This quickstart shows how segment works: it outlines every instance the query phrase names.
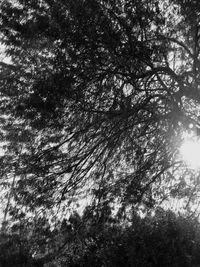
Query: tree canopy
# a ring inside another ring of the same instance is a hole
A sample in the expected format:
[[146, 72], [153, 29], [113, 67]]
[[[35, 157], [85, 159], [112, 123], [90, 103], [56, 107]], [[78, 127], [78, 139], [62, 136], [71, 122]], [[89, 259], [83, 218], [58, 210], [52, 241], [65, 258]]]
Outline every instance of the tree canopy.
[[199, 251], [200, 253], [200, 234], [199, 236], [200, 225], [198, 221], [190, 218], [190, 219], [175, 215], [173, 212], [157, 209], [154, 216], [147, 216], [143, 219], [136, 214], [132, 214], [129, 224], [123, 225], [115, 218], [110, 217], [109, 213], [105, 214], [104, 220], [99, 221], [98, 215], [94, 213], [90, 206], [86, 208], [82, 216], [76, 213], [72, 214], [69, 218], [62, 221], [52, 230], [46, 218], [45, 217], [31, 221], [23, 220], [19, 223], [13, 225], [8, 233], [1, 233], [0, 246], [1, 253], [0, 258], [0, 266], [5, 267], [25, 266], [28, 267], [62, 267], [66, 266], [71, 267], [94, 266], [119, 267], [123, 266], [130, 267], [134, 266], [149, 267], [170, 266], [175, 267], [179, 266], [183, 267], [198, 266], [200, 262]]
[[125, 1], [97, 0], [46, 0], [42, 1], [28, 0], [2, 1], [0, 8], [0, 20], [1, 42], [5, 48], [5, 55], [10, 58], [10, 62], [1, 61], [0, 93], [1, 135], [6, 151], [1, 159], [2, 184], [8, 185], [12, 184], [12, 192], [10, 196], [21, 207], [25, 207], [32, 212], [42, 207], [50, 210], [63, 204], [68, 205], [87, 193], [100, 207], [105, 201], [122, 210], [142, 204], [149, 209], [169, 197], [187, 197], [187, 207], [198, 191], [198, 175], [186, 167], [179, 157], [179, 149], [185, 132], [191, 124], [195, 128], [199, 125], [200, 80], [199, 71], [200, 67], [199, 48], [199, 19], [200, 5], [198, 1], [160, 0]]
[[[0, 235], [0, 266], [70, 266], [157, 266], [188, 266], [199, 263], [199, 222], [192, 217], [199, 212], [199, 170], [190, 169], [179, 153], [186, 135], [199, 140], [200, 128], [200, 2], [196, 0], [63, 0], [5, 0], [0, 2], [0, 43], [2, 50], [0, 60], [0, 145], [2, 149], [0, 157], [0, 184], [2, 190], [1, 203], [5, 202], [3, 223]], [[184, 209], [189, 218], [161, 209], [177, 200], [177, 210]], [[80, 207], [80, 213], [71, 211]]]

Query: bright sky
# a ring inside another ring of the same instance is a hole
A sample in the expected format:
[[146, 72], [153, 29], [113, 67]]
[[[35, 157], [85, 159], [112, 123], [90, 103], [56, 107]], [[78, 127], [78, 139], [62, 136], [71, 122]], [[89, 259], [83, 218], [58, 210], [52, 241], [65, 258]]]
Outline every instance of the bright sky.
[[188, 165], [190, 167], [194, 169], [199, 169], [200, 167], [200, 140], [186, 140], [182, 145], [180, 151], [182, 155], [184, 160]]
[[188, 132], [183, 133], [183, 140], [184, 140], [179, 150], [182, 158], [188, 166], [188, 167], [193, 169], [196, 170], [200, 170], [200, 138], [197, 134], [195, 129], [191, 126], [191, 130]]

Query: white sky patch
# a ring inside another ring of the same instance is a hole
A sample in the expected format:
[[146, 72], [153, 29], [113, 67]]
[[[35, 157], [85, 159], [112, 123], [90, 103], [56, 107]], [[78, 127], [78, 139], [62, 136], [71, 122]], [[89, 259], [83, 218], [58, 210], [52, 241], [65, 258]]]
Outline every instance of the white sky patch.
[[11, 57], [7, 56], [5, 53], [5, 47], [1, 42], [0, 45], [0, 61], [6, 63], [6, 64], [10, 64], [11, 62]]
[[196, 169], [200, 168], [200, 140], [186, 140], [182, 145], [180, 151], [183, 157], [184, 161], [192, 168]]
[[[196, 170], [200, 170], [200, 137], [197, 135], [192, 131], [188, 132], [183, 133], [183, 142], [180, 148], [180, 154], [183, 160], [188, 166], [188, 167], [193, 169]], [[192, 129], [192, 125], [190, 125], [191, 130]]]

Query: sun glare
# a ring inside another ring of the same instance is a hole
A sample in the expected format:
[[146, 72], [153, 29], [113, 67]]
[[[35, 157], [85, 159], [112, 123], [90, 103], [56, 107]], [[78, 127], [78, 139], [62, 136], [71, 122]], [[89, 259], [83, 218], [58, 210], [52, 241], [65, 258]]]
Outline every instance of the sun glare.
[[194, 169], [200, 169], [200, 140], [198, 139], [193, 139], [189, 140], [185, 140], [182, 145], [180, 149], [180, 153], [181, 153], [183, 159], [188, 166]]

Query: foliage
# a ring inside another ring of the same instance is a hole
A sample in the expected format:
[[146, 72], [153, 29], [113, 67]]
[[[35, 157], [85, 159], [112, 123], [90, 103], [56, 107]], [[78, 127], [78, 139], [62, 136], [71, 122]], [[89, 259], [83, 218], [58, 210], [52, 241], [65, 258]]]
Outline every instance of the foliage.
[[[18, 0], [1, 2], [0, 20], [1, 38], [5, 48], [5, 52], [11, 59], [9, 64], [3, 61], [0, 64], [1, 71], [0, 88], [1, 96], [0, 103], [2, 140], [5, 141], [6, 153], [1, 157], [2, 181], [9, 185], [12, 178], [12, 197], [18, 204], [18, 208], [25, 206], [32, 212], [42, 207], [50, 210], [62, 204], [68, 205], [83, 194], [88, 193], [101, 203], [106, 200], [123, 209], [143, 204], [148, 209], [169, 196], [189, 197], [189, 202], [193, 200], [199, 187], [194, 173], [189, 171], [178, 158], [178, 149], [181, 143], [183, 130], [187, 130], [191, 122], [195, 127], [199, 122], [199, 103], [200, 99], [199, 88], [199, 25], [198, 21], [199, 5], [196, 1], [185, 1], [171, 0], [167, 1], [151, 0], [134, 1], [74, 0], [60, 0], [30, 1]], [[195, 184], [195, 192], [191, 189]]]
[[[1, 252], [0, 263], [4, 266], [17, 266], [17, 264], [10, 261], [16, 257], [16, 263], [18, 259], [25, 260], [21, 257], [23, 253], [28, 256], [27, 262], [22, 261], [20, 266], [34, 267], [32, 266], [58, 267], [67, 266], [71, 267], [86, 266], [103, 266], [107, 267], [111, 266], [144, 267], [170, 266], [175, 267], [187, 267], [196, 265], [200, 263], [199, 253], [200, 251], [200, 238], [199, 234], [200, 226], [197, 220], [176, 215], [170, 211], [165, 211], [160, 208], [156, 210], [155, 215], [149, 215], [143, 219], [134, 213], [127, 225], [119, 222], [117, 216], [114, 218], [105, 211], [99, 216], [93, 208], [89, 205], [85, 210], [82, 216], [75, 213], [68, 218], [63, 220], [55, 229], [48, 229], [48, 222], [43, 219], [38, 220], [38, 226], [43, 226], [39, 232], [43, 239], [43, 243], [37, 243], [37, 247], [34, 246], [33, 238], [36, 232], [29, 223], [29, 235], [26, 234], [27, 228], [20, 225], [14, 225], [11, 229], [10, 235], [1, 235], [1, 241], [0, 246]], [[21, 254], [16, 250], [20, 243]], [[21, 232], [16, 232], [21, 228]], [[30, 229], [34, 230], [31, 233]], [[42, 248], [46, 246], [46, 249]]]
[[8, 227], [3, 226], [0, 236], [0, 266], [5, 267], [10, 267], [14, 266], [18, 267], [38, 267], [36, 266], [43, 267], [43, 262], [39, 259], [33, 257], [35, 253], [45, 255], [47, 248], [47, 240], [51, 238], [51, 232], [45, 224], [45, 220], [41, 219], [37, 220], [37, 225], [35, 220], [32, 224], [28, 221], [23, 219], [19, 222], [15, 223]]
[[[5, 55], [10, 58], [10, 62], [0, 59], [0, 135], [5, 154], [0, 157], [1, 186], [5, 189], [6, 206], [2, 231], [0, 238], [0, 266], [80, 266], [158, 266], [187, 267], [200, 263], [199, 255], [200, 249], [199, 222], [191, 218], [184, 218], [171, 212], [155, 208], [165, 200], [180, 200], [190, 216], [194, 215], [193, 202], [198, 203], [199, 173], [191, 170], [180, 160], [179, 148], [183, 140], [183, 134], [191, 125], [198, 135], [200, 93], [199, 22], [200, 6], [198, 1], [162, 0], [45, 0], [41, 1], [29, 0], [5, 1], [0, 3], [0, 30], [1, 42], [5, 49]], [[70, 209], [74, 204], [86, 206], [86, 195], [91, 203], [84, 211], [82, 216], [76, 212], [72, 214]], [[146, 215], [145, 219], [138, 216], [142, 208]], [[36, 215], [45, 210], [42, 217]], [[151, 215], [154, 207], [155, 215]]]
[[[199, 264], [199, 237], [199, 225], [198, 221], [177, 216], [170, 211], [165, 211], [161, 209], [157, 210], [154, 216], [150, 215], [143, 219], [135, 214], [133, 214], [129, 224], [125, 226], [113, 219], [109, 222], [109, 215], [106, 221], [99, 223], [94, 212], [88, 218], [88, 211], [92, 209], [88, 209], [82, 218], [76, 216], [64, 224], [67, 226], [62, 225], [62, 229], [66, 228], [66, 233], [71, 233], [73, 238], [69, 246], [69, 242], [66, 249], [61, 253], [56, 262], [57, 266], [128, 266], [142, 266], [147, 267], [166, 266], [191, 266], [194, 264]], [[49, 266], [54, 266], [50, 264]]]

